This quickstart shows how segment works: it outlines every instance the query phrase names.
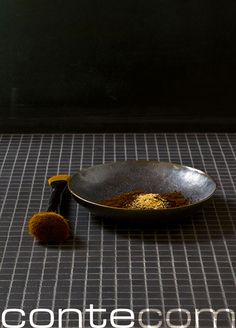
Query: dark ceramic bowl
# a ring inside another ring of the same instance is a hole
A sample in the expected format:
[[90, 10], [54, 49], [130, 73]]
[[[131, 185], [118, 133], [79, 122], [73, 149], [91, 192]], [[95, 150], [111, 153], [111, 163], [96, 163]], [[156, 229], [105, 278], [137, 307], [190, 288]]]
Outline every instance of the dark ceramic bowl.
[[[122, 217], [147, 218], [147, 217], [158, 218], [170, 216], [185, 216], [192, 213], [211, 197], [215, 191], [216, 185], [210, 176], [199, 170], [189, 167], [177, 164], [152, 160], [129, 160], [121, 162], [115, 162], [94, 166], [84, 169], [73, 175], [68, 183], [68, 188], [77, 202], [81, 204], [96, 215], [109, 217], [118, 216]], [[146, 210], [117, 208], [99, 204], [100, 201], [110, 198], [115, 195], [125, 192], [135, 191], [133, 190], [143, 190], [144, 192], [161, 193], [166, 193], [176, 191], [181, 191], [184, 196], [191, 199], [191, 204], [175, 208]]]

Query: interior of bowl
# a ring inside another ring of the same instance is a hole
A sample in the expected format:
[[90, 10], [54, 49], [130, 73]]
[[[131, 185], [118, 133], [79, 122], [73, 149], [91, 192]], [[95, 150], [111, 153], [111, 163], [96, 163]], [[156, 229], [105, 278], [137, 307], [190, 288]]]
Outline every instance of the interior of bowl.
[[79, 197], [89, 202], [98, 203], [103, 200], [124, 192], [128, 192], [138, 190], [146, 192], [159, 193], [164, 193], [177, 191], [181, 191], [186, 198], [190, 198], [193, 204], [209, 198], [214, 193], [216, 186], [214, 181], [207, 175], [203, 172], [193, 168], [172, 163], [165, 162], [138, 160], [130, 160], [122, 162], [114, 162], [95, 166], [84, 169], [73, 175], [69, 183], [69, 187], [72, 192]]

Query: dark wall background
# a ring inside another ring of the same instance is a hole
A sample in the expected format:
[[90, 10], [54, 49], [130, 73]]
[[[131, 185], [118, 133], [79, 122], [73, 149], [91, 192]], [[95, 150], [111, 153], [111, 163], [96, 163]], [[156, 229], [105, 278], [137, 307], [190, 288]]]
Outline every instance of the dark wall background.
[[[39, 130], [64, 129], [102, 128], [111, 126], [131, 129], [133, 125], [148, 128], [164, 127], [186, 125], [197, 128], [203, 126], [234, 126], [235, 115], [232, 110], [236, 104], [235, 88], [236, 58], [236, 11], [235, 1], [189, 0], [111, 0], [31, 1], [3, 0], [1, 4], [0, 21], [0, 86], [1, 130], [22, 129], [26, 131], [34, 128]], [[47, 116], [56, 118], [47, 120]]]

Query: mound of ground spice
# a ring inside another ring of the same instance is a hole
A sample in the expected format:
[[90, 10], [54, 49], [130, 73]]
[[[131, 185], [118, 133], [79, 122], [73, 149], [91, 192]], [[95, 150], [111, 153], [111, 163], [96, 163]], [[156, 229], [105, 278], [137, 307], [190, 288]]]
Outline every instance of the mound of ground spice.
[[190, 199], [184, 197], [182, 193], [178, 191], [163, 194], [151, 193], [146, 193], [142, 191], [132, 191], [113, 196], [112, 198], [101, 201], [100, 204], [108, 206], [120, 208], [139, 209], [156, 209], [173, 208], [188, 205], [192, 202]]
[[135, 199], [138, 195], [143, 194], [143, 191], [131, 191], [133, 192], [128, 192], [116, 195], [109, 199], [106, 199], [100, 202], [100, 204], [113, 207], [121, 208], [125, 208], [129, 207], [129, 203], [130, 205]]
[[166, 208], [168, 207], [168, 203], [165, 198], [158, 194], [152, 193], [144, 193], [137, 195], [133, 201], [129, 204], [128, 205], [129, 208], [140, 209], [153, 209]]

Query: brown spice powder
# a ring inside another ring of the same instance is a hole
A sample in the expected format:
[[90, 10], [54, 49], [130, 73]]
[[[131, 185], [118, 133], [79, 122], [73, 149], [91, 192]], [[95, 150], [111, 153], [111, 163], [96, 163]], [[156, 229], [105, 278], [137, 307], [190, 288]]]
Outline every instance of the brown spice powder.
[[100, 202], [103, 205], [120, 208], [139, 209], [148, 209], [173, 208], [187, 205], [191, 204], [191, 199], [185, 198], [181, 192], [177, 191], [170, 193], [161, 194], [151, 193], [146, 193], [142, 191], [131, 191], [133, 192], [128, 192], [117, 195], [109, 199], [104, 200]]
[[172, 208], [176, 207], [185, 206], [191, 204], [191, 199], [187, 198], [185, 198], [181, 192], [177, 191], [170, 193], [166, 193], [161, 196], [163, 197], [168, 201], [169, 205], [168, 207]]
[[141, 194], [143, 194], [143, 191], [131, 191], [133, 192], [128, 192], [116, 195], [109, 199], [104, 200], [100, 202], [100, 204], [113, 207], [122, 208], [127, 208], [129, 204], [133, 202], [136, 197]]

